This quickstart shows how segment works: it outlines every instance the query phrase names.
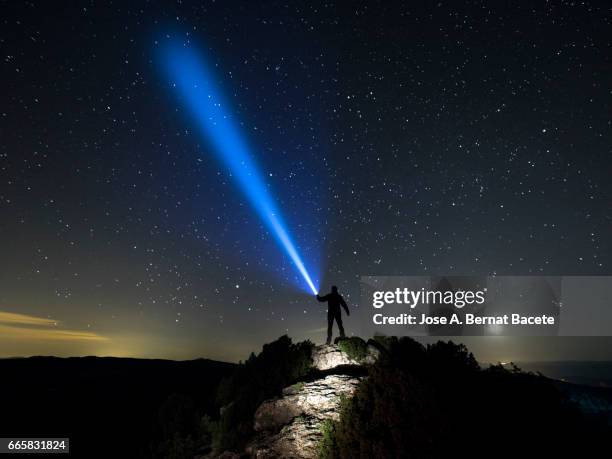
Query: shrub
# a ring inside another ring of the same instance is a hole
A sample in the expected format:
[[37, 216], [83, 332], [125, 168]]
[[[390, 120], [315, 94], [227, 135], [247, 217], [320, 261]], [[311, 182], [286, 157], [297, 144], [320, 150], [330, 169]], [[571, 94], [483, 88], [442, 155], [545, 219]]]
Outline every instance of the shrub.
[[355, 361], [360, 362], [367, 357], [367, 346], [366, 342], [362, 339], [358, 337], [351, 337], [347, 338], [342, 338], [338, 340], [337, 344], [341, 351], [347, 354], [349, 358]]

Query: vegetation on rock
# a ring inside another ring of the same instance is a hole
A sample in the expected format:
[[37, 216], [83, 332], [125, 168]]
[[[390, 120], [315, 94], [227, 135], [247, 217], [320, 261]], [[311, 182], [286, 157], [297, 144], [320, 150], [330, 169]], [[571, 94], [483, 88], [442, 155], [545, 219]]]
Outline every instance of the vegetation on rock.
[[319, 452], [321, 459], [326, 459], [332, 456], [335, 448], [335, 429], [337, 424], [331, 420], [324, 420], [321, 424], [320, 429], [322, 434], [322, 438], [319, 447]]
[[337, 344], [341, 351], [347, 354], [350, 359], [355, 361], [360, 362], [366, 358], [367, 354], [367, 346], [366, 342], [362, 339], [358, 337], [344, 337], [337, 340]]

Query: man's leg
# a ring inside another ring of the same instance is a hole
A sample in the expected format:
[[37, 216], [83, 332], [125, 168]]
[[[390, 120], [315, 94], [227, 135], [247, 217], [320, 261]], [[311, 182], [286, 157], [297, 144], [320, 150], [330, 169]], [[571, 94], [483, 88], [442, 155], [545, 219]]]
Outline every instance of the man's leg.
[[344, 330], [340, 311], [339, 310], [336, 314], [336, 319], [338, 326], [340, 334], [340, 337], [345, 337], [345, 332]]
[[332, 331], [334, 316], [333, 314], [328, 312], [328, 322], [327, 335], [327, 339], [326, 344], [330, 345], [332, 336]]

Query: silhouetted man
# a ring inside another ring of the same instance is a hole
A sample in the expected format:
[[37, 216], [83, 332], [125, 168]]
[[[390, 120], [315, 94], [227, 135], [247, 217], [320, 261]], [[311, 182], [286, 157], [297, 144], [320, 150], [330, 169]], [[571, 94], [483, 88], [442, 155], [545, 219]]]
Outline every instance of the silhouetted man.
[[350, 314], [348, 307], [342, 296], [338, 293], [338, 289], [336, 286], [332, 286], [332, 292], [324, 296], [319, 296], [317, 293], [316, 297], [319, 302], [328, 302], [328, 315], [327, 344], [331, 343], [333, 323], [334, 319], [336, 320], [340, 333], [340, 337], [344, 337], [345, 334], [342, 322], [340, 306], [342, 306], [346, 312], [348, 317]]

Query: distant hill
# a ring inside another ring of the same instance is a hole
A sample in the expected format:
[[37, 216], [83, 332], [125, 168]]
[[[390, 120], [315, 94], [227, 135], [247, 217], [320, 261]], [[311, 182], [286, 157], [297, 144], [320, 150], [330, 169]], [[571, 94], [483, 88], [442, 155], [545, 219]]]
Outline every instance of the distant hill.
[[71, 452], [76, 457], [152, 457], [152, 453], [164, 439], [164, 432], [169, 424], [180, 424], [183, 417], [198, 419], [214, 410], [214, 397], [220, 379], [234, 371], [234, 364], [203, 359], [183, 361], [88, 357], [77, 358], [32, 357], [24, 358], [0, 359], [0, 431], [3, 437], [71, 437]]

